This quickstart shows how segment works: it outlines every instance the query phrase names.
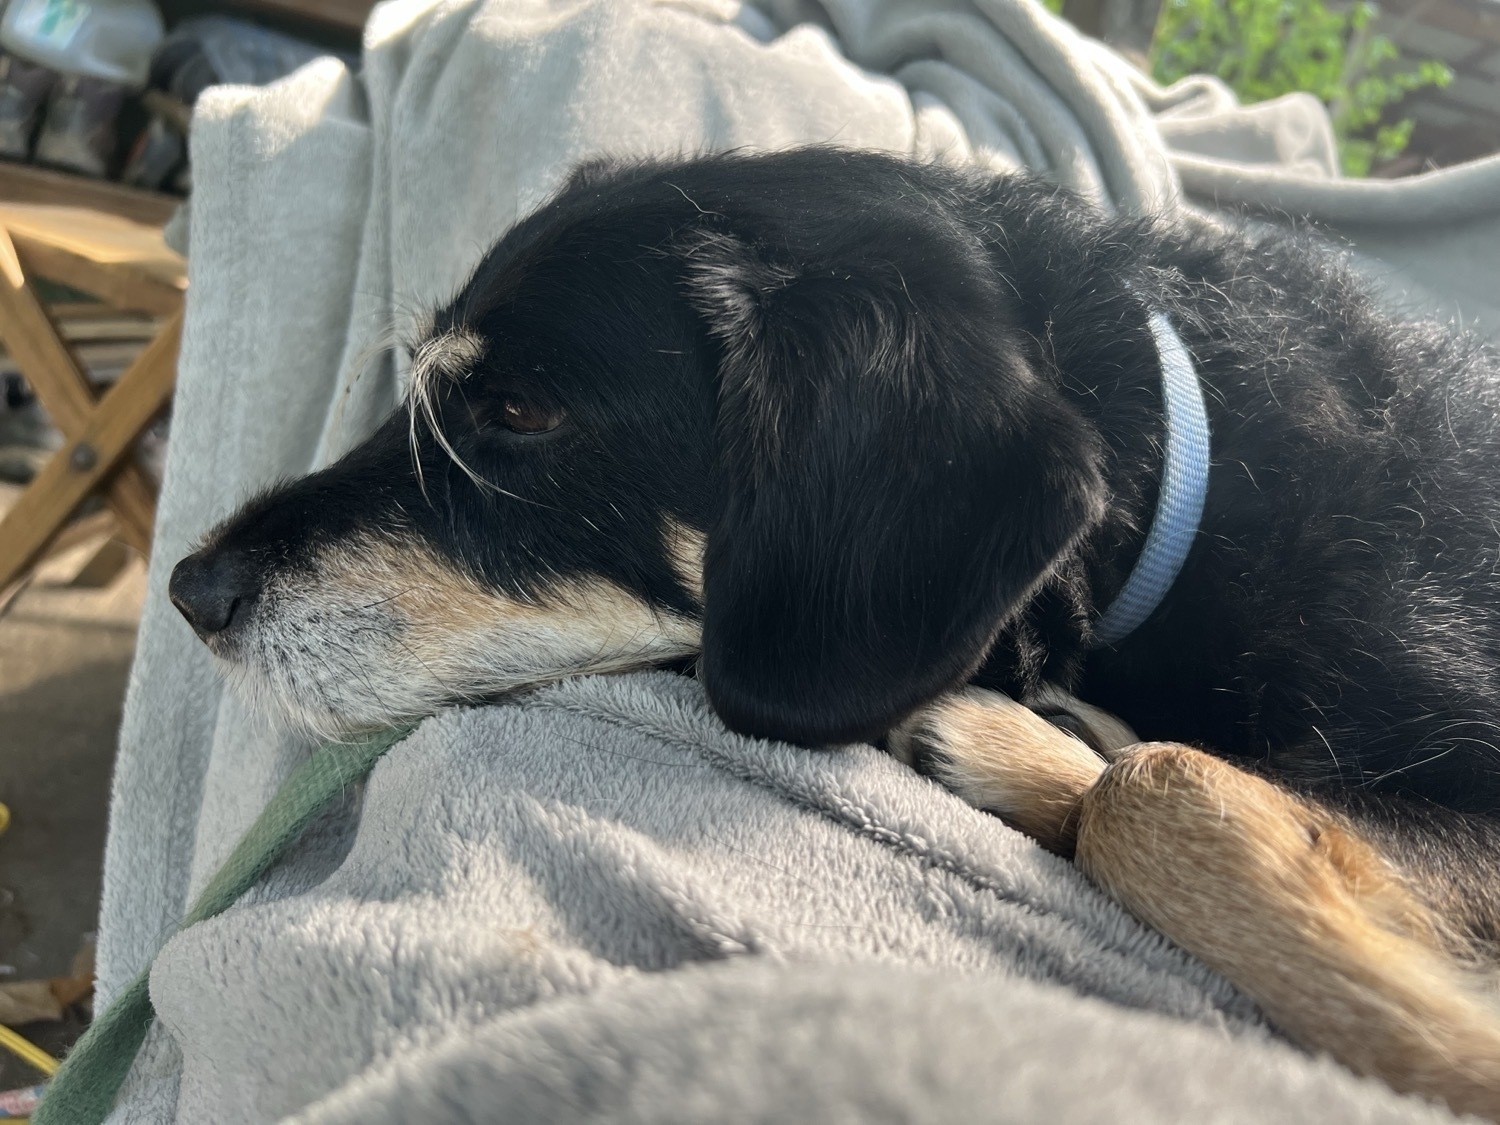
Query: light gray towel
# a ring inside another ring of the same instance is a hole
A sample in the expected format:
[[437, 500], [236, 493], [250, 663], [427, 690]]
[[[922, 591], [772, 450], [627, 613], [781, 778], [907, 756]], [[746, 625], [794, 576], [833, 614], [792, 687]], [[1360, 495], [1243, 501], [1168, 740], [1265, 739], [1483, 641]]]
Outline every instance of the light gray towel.
[[305, 848], [233, 911], [169, 941], [151, 983], [161, 1024], [185, 1056], [176, 1112], [185, 1121], [415, 1122], [494, 1119], [781, 1120], [1262, 1120], [1273, 1105], [1277, 1120], [1417, 1120], [1427, 1115], [1268, 1040], [1247, 1003], [1216, 977], [1102, 900], [1071, 867], [867, 746], [816, 752], [726, 734], [693, 681], [663, 673], [573, 681], [538, 694], [525, 705], [453, 712], [430, 721], [375, 768], [354, 817], [337, 809]]
[[[620, 1116], [647, 1119], [841, 1117], [1108, 1120], [1298, 1119], [1417, 1120], [1427, 1112], [1275, 1045], [1224, 984], [1136, 926], [1061, 863], [866, 748], [822, 754], [736, 739], [714, 721], [691, 682], [653, 675], [566, 684], [525, 705], [441, 716], [401, 746], [245, 904], [169, 942], [151, 982], [162, 1019], [130, 1081], [118, 1121], [453, 1120]], [[1337, 180], [1326, 117], [1304, 98], [1243, 112], [1210, 80], [1161, 91], [1026, 0], [781, 3], [493, 0], [395, 2], [375, 10], [360, 77], [326, 59], [265, 90], [211, 90], [195, 113], [189, 311], [157, 538], [115, 783], [99, 948], [103, 1000], [152, 959], [184, 907], [310, 744], [268, 726], [222, 690], [206, 655], [163, 596], [172, 563], [252, 489], [323, 463], [357, 441], [395, 401], [405, 357], [379, 346], [453, 291], [487, 246], [585, 157], [827, 142], [1038, 169], [1107, 205], [1139, 210], [1180, 206], [1180, 183], [1242, 207], [1294, 198], [1392, 250], [1411, 299], [1466, 300], [1464, 262], [1494, 271], [1475, 256], [1445, 271], [1417, 252], [1472, 231], [1495, 238], [1500, 165], [1376, 194], [1408, 201], [1403, 212]], [[1455, 198], [1465, 207], [1447, 228], [1433, 224]]]

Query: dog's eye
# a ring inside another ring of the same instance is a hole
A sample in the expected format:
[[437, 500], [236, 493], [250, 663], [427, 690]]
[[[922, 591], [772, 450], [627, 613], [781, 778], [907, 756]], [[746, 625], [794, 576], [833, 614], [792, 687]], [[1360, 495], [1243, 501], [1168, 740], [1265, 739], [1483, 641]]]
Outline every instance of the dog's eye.
[[504, 402], [501, 415], [503, 425], [512, 432], [529, 435], [543, 433], [556, 429], [563, 421], [563, 412], [559, 409], [520, 398], [510, 398]]

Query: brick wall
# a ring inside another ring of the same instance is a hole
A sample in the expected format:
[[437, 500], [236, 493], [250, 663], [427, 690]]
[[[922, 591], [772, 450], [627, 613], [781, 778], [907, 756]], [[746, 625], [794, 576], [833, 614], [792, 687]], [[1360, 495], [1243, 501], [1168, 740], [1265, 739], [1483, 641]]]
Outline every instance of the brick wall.
[[1382, 0], [1378, 29], [1397, 43], [1405, 55], [1414, 59], [1439, 58], [1454, 70], [1454, 81], [1444, 89], [1430, 88], [1415, 92], [1394, 109], [1393, 118], [1410, 117], [1416, 124], [1407, 153], [1375, 173], [1386, 176], [1403, 175], [1500, 152], [1500, 0]]

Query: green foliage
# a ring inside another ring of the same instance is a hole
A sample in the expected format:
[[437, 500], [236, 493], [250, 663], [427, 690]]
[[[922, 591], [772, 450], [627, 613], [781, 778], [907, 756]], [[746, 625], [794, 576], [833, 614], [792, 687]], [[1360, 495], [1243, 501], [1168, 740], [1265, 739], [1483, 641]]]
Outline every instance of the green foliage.
[[1368, 0], [1358, 0], [1348, 8], [1331, 8], [1321, 0], [1166, 0], [1160, 15], [1151, 52], [1151, 67], [1157, 80], [1167, 84], [1193, 73], [1210, 73], [1222, 78], [1245, 103], [1260, 101], [1294, 91], [1308, 91], [1329, 107], [1345, 173], [1356, 176], [1367, 175], [1373, 162], [1398, 156], [1410, 141], [1412, 121], [1381, 124], [1385, 108], [1409, 92], [1427, 86], [1447, 86], [1453, 73], [1440, 61], [1404, 63], [1394, 42], [1370, 27], [1379, 10]]

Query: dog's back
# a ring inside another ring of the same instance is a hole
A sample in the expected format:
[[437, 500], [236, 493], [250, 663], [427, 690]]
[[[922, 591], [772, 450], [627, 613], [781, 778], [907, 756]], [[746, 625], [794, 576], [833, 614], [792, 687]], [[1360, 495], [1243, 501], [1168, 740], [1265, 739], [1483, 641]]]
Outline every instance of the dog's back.
[[[1154, 507], [1161, 423], [1134, 415], [1139, 408], [1158, 415], [1159, 370], [1149, 355], [1121, 359], [1133, 300], [1166, 309], [1187, 342], [1206, 392], [1214, 457], [1199, 540], [1161, 609], [1124, 644], [1087, 654], [1079, 681], [1088, 697], [1127, 716], [1143, 736], [1199, 741], [1300, 779], [1420, 794], [1456, 808], [1494, 809], [1500, 747], [1500, 492], [1500, 362], [1490, 347], [1445, 325], [1403, 319], [1384, 312], [1332, 249], [1310, 236], [1212, 232], [1106, 220], [1079, 253], [1068, 205], [1049, 196], [1054, 223], [1012, 254], [1016, 289], [1032, 295], [1030, 328], [1055, 354], [1057, 374], [1099, 426], [1124, 430], [1110, 442], [1141, 488], [1136, 528]], [[1093, 600], [1133, 558], [1106, 525], [1093, 545], [1100, 569], [1088, 575]], [[1129, 495], [1116, 473], [1115, 495]]]

